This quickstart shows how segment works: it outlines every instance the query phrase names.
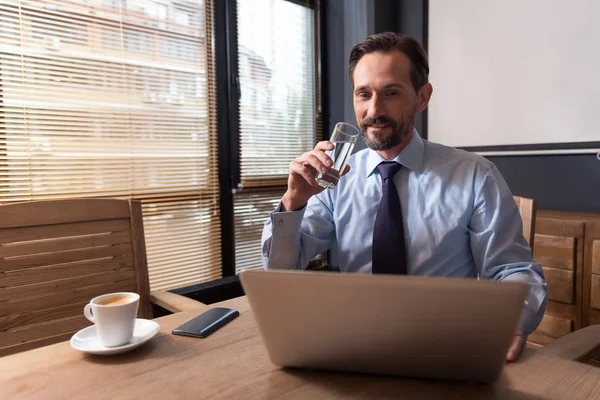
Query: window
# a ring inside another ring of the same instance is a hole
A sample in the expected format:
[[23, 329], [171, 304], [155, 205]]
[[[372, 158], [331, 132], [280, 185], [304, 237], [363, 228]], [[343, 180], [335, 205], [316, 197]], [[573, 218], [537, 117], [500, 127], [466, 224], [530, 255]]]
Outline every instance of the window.
[[242, 193], [234, 196], [234, 214], [236, 267], [237, 273], [242, 270], [260, 267], [261, 259], [261, 233], [267, 216], [277, 205], [283, 194], [279, 189], [274, 191]]
[[313, 148], [320, 135], [320, 108], [316, 37], [317, 8], [314, 1], [256, 0], [12, 0], [0, 2], [0, 203], [78, 197], [112, 197], [140, 199], [142, 205], [151, 289], [170, 289], [186, 287], [235, 275], [239, 270], [261, 266], [261, 232], [265, 220], [284, 193], [290, 160]]
[[318, 99], [316, 66], [315, 31], [316, 12], [312, 7], [284, 0], [237, 0], [237, 51], [240, 88], [239, 109], [239, 186], [244, 190], [234, 196], [235, 257], [237, 270], [260, 267], [260, 247], [262, 226], [269, 212], [274, 209], [285, 190], [290, 161], [305, 152], [313, 149], [319, 135]]
[[239, 111], [240, 125], [240, 176], [242, 188], [286, 183], [289, 161], [314, 147], [316, 136], [315, 72], [314, 13], [312, 9], [284, 0], [238, 0], [238, 63], [241, 91]]
[[[151, 288], [170, 289], [221, 278], [221, 237], [217, 156], [216, 112], [212, 47], [212, 6], [210, 1], [187, 2], [199, 12], [195, 17], [204, 19], [203, 29], [188, 29], [184, 32], [169, 32], [152, 27], [152, 22], [164, 22], [174, 6], [172, 1], [152, 2], [154, 8], [151, 14], [140, 8], [144, 1], [89, 0], [85, 2], [16, 0], [0, 5], [0, 83], [1, 87], [0, 122], [0, 202], [92, 196], [134, 198], [142, 201]], [[177, 43], [175, 58], [163, 55], [159, 44], [165, 41]]]

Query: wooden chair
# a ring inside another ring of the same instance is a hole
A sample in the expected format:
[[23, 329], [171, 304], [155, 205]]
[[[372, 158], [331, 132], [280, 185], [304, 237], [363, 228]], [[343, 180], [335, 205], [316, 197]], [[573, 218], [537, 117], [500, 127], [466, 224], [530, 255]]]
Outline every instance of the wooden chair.
[[523, 234], [528, 243], [533, 251], [535, 231], [536, 212], [537, 212], [536, 204], [535, 200], [518, 196], [514, 196], [514, 199], [520, 212], [523, 223]]
[[202, 303], [168, 292], [150, 292], [141, 207], [138, 201], [103, 199], [76, 199], [15, 203], [0, 206], [0, 356], [67, 340], [78, 330], [91, 324], [83, 315], [83, 308], [93, 297], [110, 292], [131, 291], [140, 294], [139, 318], [152, 318], [152, 302], [173, 312], [202, 307]]

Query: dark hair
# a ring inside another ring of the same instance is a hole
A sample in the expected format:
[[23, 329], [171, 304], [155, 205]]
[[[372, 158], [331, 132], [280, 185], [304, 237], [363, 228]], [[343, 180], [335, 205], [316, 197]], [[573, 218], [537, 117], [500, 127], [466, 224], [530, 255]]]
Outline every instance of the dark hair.
[[413, 87], [417, 91], [428, 82], [429, 67], [427, 54], [424, 49], [418, 41], [411, 37], [391, 32], [386, 32], [369, 36], [355, 45], [350, 52], [349, 63], [349, 74], [351, 82], [353, 83], [353, 74], [357, 64], [364, 55], [377, 52], [386, 53], [396, 50], [400, 51], [407, 56], [411, 63], [411, 69], [410, 74]]

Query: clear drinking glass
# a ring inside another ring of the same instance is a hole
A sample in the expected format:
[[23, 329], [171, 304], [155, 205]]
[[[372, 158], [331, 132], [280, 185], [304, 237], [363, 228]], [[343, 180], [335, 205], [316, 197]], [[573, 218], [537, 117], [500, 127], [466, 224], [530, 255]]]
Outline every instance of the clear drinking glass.
[[328, 189], [334, 189], [338, 183], [341, 171], [343, 171], [352, 152], [359, 134], [359, 130], [351, 124], [340, 122], [336, 124], [329, 141], [334, 145], [334, 149], [325, 153], [333, 160], [333, 165], [326, 174], [317, 173], [316, 179], [319, 185]]

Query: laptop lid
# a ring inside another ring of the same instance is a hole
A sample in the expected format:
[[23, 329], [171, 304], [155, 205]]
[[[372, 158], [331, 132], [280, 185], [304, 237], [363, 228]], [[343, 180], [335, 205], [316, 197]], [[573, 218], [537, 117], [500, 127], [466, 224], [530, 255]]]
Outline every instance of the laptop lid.
[[412, 377], [467, 380], [489, 382], [496, 380], [501, 372], [509, 346], [513, 338], [528, 289], [524, 283], [450, 278], [380, 275], [346, 274], [308, 271], [247, 270], [240, 272], [240, 278], [272, 364], [287, 367], [309, 368]]

